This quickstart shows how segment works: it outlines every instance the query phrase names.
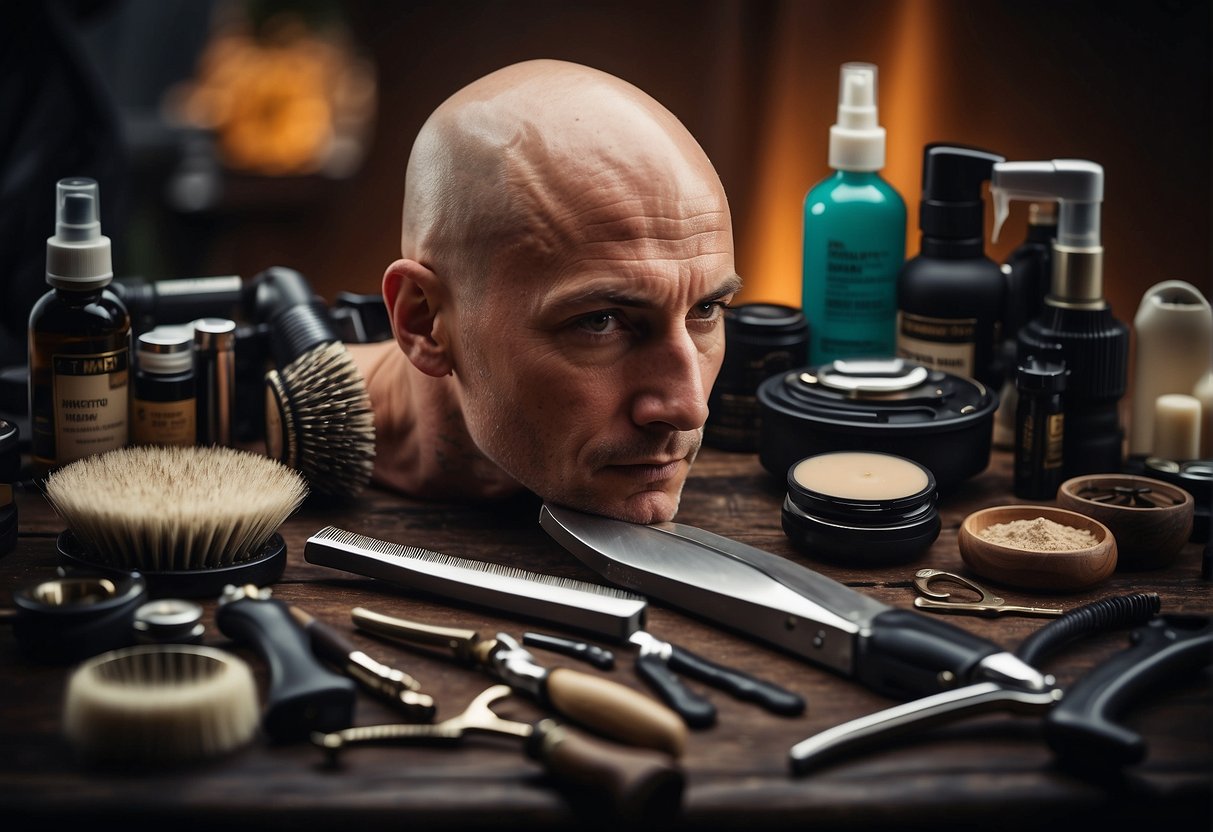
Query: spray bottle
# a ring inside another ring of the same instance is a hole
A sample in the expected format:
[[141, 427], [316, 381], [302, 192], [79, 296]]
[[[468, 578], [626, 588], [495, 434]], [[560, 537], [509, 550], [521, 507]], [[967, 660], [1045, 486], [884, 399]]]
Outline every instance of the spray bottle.
[[802, 307], [809, 326], [811, 364], [825, 363], [839, 358], [892, 357], [894, 350], [897, 275], [904, 259], [906, 212], [903, 198], [877, 173], [885, 164], [885, 131], [877, 120], [877, 67], [866, 63], [847, 63], [842, 66], [836, 124], [830, 128], [829, 165], [836, 171], [810, 189], [804, 202], [803, 273]]
[[1117, 405], [1127, 386], [1129, 334], [1127, 327], [1113, 316], [1103, 296], [1100, 221], [1104, 176], [1102, 166], [1086, 160], [1062, 159], [1047, 161], [995, 163], [990, 188], [995, 212], [993, 236], [994, 241], [1008, 214], [1010, 200], [1055, 200], [1058, 204], [1058, 232], [1053, 244], [1051, 285], [1040, 314], [1021, 329], [1018, 338], [1020, 359], [1031, 356], [1063, 363], [1070, 371], [1065, 392], [1064, 477], [1121, 471], [1123, 434]]
[[129, 364], [130, 317], [123, 303], [108, 287], [113, 277], [110, 239], [101, 234], [98, 187], [95, 179], [69, 178], [57, 183], [56, 234], [47, 240], [47, 283], [53, 288], [32, 307], [29, 324], [31, 450], [35, 470], [42, 471], [90, 455], [121, 447], [128, 442]]

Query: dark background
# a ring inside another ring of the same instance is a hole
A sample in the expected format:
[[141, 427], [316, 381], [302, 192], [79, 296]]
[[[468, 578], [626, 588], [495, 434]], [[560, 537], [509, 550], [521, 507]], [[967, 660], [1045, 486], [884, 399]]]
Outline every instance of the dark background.
[[[129, 0], [122, 2], [9, 3], [14, 18], [0, 32], [0, 276], [4, 364], [24, 349], [24, 320], [44, 285], [45, 238], [53, 232], [54, 180], [84, 174], [101, 180], [104, 230], [114, 240], [115, 274], [156, 279], [224, 274], [251, 276], [271, 264], [296, 267], [329, 300], [339, 291], [377, 292], [384, 267], [398, 255], [399, 210], [406, 159], [417, 129], [436, 105], [467, 82], [509, 63], [542, 56], [580, 62], [620, 76], [652, 94], [682, 119], [718, 167], [733, 208], [739, 271], [748, 283], [741, 301], [771, 300], [799, 305], [800, 208], [805, 191], [826, 174], [827, 130], [834, 120], [840, 63], [867, 60], [880, 67], [880, 117], [889, 134], [886, 174], [909, 205], [908, 255], [918, 250], [917, 205], [922, 145], [933, 140], [981, 145], [1013, 159], [1084, 157], [1105, 165], [1105, 289], [1116, 316], [1130, 324], [1143, 291], [1163, 279], [1184, 279], [1210, 292], [1211, 14], [1207, 0], [973, 2], [968, 0], [486, 0], [215, 3], [201, 0]], [[166, 123], [161, 116], [164, 94], [193, 73], [217, 12], [241, 12], [259, 20], [285, 8], [318, 23], [340, 23], [375, 71], [377, 105], [363, 160], [349, 176], [257, 176], [225, 169], [204, 132]], [[988, 253], [1000, 261], [1021, 238], [1027, 209], [1018, 202], [1001, 240]]]

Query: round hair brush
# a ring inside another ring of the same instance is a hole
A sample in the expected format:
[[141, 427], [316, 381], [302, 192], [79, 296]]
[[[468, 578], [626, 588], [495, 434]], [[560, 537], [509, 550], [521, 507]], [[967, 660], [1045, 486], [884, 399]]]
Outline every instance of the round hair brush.
[[81, 459], [51, 473], [44, 486], [45, 496], [69, 528], [60, 538], [59, 549], [65, 559], [94, 570], [143, 573], [152, 596], [217, 597], [227, 583], [273, 583], [285, 567], [285, 544], [276, 531], [307, 497], [307, 486], [298, 473], [262, 455], [220, 446], [139, 446], [120, 449]]
[[86, 760], [97, 763], [150, 764], [189, 762], [216, 756], [243, 746], [254, 736], [260, 719], [255, 682], [247, 663], [233, 654], [198, 645], [148, 645], [107, 652], [84, 663], [69, 678], [62, 721], [66, 735]]
[[290, 269], [275, 266], [254, 277], [251, 299], [255, 318], [268, 323], [276, 368], [266, 375], [266, 439], [268, 455], [301, 472], [314, 492], [330, 495], [355, 495], [370, 481], [375, 455], [375, 435], [370, 401], [363, 378], [337, 334], [324, 302], [313, 295], [302, 275]]

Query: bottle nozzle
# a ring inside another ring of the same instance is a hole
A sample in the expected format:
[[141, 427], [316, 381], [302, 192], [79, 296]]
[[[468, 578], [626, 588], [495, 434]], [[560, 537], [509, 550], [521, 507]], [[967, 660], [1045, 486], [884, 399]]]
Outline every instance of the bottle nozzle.
[[873, 64], [849, 63], [842, 68], [837, 116], [837, 124], [842, 127], [854, 129], [865, 129], [879, 126], [877, 122], [876, 81], [877, 69]]
[[1008, 204], [1012, 199], [1057, 201], [1059, 207], [1057, 243], [1061, 245], [1079, 248], [1096, 248], [1100, 246], [1100, 207], [1103, 197], [1103, 168], [1095, 163], [1075, 158], [1035, 162], [1005, 162], [995, 165], [991, 179], [991, 194], [995, 209], [994, 242], [1009, 209]]
[[877, 67], [870, 63], [850, 62], [842, 65], [841, 71], [836, 123], [830, 128], [829, 163], [833, 169], [855, 171], [876, 171], [883, 167], [885, 152], [885, 129], [878, 124], [877, 97]]
[[56, 220], [55, 235], [47, 240], [47, 282], [57, 288], [79, 290], [97, 289], [109, 284], [112, 278], [112, 262], [109, 239], [101, 234], [98, 183], [92, 178], [75, 177], [58, 180], [56, 190]]
[[58, 181], [57, 189], [56, 235], [62, 242], [77, 242], [97, 239], [101, 236], [100, 229], [99, 194], [97, 181], [86, 178], [69, 178]]

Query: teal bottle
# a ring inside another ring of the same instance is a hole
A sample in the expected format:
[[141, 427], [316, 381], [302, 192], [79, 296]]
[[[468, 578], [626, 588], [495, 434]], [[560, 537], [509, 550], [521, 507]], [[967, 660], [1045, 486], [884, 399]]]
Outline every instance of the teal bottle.
[[814, 186], [805, 197], [803, 217], [803, 261], [802, 308], [809, 326], [811, 364], [851, 358], [893, 357], [896, 347], [897, 278], [905, 257], [906, 207], [901, 195], [878, 174], [885, 162], [885, 131], [877, 122], [875, 65], [849, 62], [842, 66], [837, 123], [830, 130], [829, 163], [835, 172]]

